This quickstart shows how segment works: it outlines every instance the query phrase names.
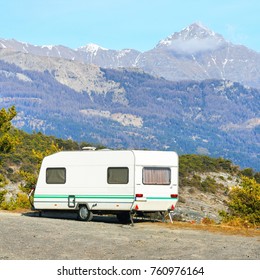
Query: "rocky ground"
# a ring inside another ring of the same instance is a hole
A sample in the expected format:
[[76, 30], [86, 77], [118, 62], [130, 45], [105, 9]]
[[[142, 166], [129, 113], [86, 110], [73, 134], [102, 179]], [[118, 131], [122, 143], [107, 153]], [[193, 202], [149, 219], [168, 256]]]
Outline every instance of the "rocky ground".
[[203, 218], [208, 218], [216, 222], [220, 221], [219, 211], [223, 210], [227, 211], [227, 205], [226, 203], [228, 199], [227, 195], [229, 190], [233, 187], [238, 185], [238, 180], [239, 180], [237, 176], [231, 176], [227, 173], [220, 173], [208, 172], [210, 173], [200, 174], [199, 175], [203, 181], [207, 176], [214, 178], [217, 184], [222, 185], [221, 187], [218, 187], [215, 193], [208, 192], [204, 192], [192, 186], [183, 186], [179, 188], [179, 193], [180, 197], [174, 212], [174, 219], [181, 221], [192, 221], [200, 223]]

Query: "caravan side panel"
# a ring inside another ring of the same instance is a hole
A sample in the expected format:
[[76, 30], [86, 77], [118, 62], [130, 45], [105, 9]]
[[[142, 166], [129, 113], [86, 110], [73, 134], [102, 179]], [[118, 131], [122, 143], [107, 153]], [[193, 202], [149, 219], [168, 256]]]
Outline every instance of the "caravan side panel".
[[[42, 165], [37, 184], [34, 199], [34, 205], [36, 209], [58, 209], [62, 210], [69, 209], [74, 210], [81, 204], [87, 204], [91, 210], [95, 211], [104, 210], [130, 210], [134, 200], [134, 154], [130, 151], [118, 151], [115, 155], [115, 151], [99, 151], [89, 152], [82, 151], [78, 152], [61, 152], [45, 158]], [[49, 170], [56, 170], [57, 174], [53, 176], [52, 181], [48, 181]], [[65, 174], [65, 180], [55, 181], [60, 175], [62, 177], [62, 169]], [[115, 174], [119, 181], [113, 178]]]

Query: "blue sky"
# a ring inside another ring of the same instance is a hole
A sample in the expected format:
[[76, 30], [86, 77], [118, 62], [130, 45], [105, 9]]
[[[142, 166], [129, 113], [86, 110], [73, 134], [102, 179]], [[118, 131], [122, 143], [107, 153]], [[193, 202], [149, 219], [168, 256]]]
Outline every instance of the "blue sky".
[[216, 32], [221, 34], [227, 40], [237, 44], [242, 44], [260, 53], [260, 0], [220, 0], [216, 1], [196, 0], [102, 0], [0, 0], [0, 38], [13, 39], [38, 45], [64, 45], [72, 48], [76, 48], [91, 43], [95, 43], [103, 47], [113, 49], [133, 48], [142, 51], [150, 50], [161, 40], [175, 32], [179, 31], [194, 22], [199, 22]]

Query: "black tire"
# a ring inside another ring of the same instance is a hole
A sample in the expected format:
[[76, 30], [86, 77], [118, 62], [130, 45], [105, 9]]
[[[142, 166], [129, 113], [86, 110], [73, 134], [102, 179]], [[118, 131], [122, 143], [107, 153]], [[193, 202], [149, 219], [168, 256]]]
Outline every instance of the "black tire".
[[79, 207], [78, 214], [78, 219], [81, 221], [89, 221], [93, 218], [93, 214], [88, 208], [86, 205], [82, 205]]
[[120, 212], [122, 213], [118, 213], [117, 216], [118, 221], [123, 224], [126, 224], [131, 222], [130, 217], [130, 213], [128, 212]]

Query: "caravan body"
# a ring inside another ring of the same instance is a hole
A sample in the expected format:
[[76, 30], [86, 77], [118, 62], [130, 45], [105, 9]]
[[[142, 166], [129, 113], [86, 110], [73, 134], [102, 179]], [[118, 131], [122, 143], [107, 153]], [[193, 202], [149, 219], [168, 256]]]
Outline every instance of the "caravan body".
[[86, 211], [94, 213], [147, 212], [151, 212], [173, 210], [177, 201], [178, 195], [178, 157], [175, 152], [159, 151], [143, 151], [131, 150], [123, 151], [101, 150], [99, 151], [67, 151], [61, 152], [45, 157], [42, 163], [34, 195], [34, 208], [40, 210], [79, 210], [83, 206]]

